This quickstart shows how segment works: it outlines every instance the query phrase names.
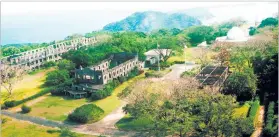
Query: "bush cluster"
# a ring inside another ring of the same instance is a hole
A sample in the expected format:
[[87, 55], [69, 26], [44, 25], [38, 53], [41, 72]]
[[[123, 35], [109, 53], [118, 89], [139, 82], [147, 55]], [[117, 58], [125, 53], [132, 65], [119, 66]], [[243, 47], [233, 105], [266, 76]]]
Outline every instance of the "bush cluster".
[[160, 72], [155, 71], [153, 72], [147, 72], [145, 73], [145, 77], [148, 77], [146, 78], [151, 77], [159, 78], [164, 76], [164, 74]]
[[275, 114], [274, 116], [274, 108], [275, 104], [274, 102], [270, 102], [268, 106], [268, 110], [267, 111], [265, 124], [264, 131], [264, 136], [269, 137], [274, 137], [276, 136], [276, 132], [277, 126], [275, 123], [277, 122], [277, 118]]
[[104, 110], [103, 110], [99, 107], [94, 104], [87, 104], [85, 105], [84, 105], [75, 109], [72, 113], [68, 115], [69, 120], [80, 123], [86, 123], [91, 122], [98, 121], [104, 113]]
[[49, 68], [57, 65], [56, 64], [54, 61], [49, 61], [43, 64], [44, 69], [45, 68]]
[[22, 113], [29, 113], [31, 111], [31, 107], [25, 106], [27, 105], [22, 105], [21, 109], [22, 111]]

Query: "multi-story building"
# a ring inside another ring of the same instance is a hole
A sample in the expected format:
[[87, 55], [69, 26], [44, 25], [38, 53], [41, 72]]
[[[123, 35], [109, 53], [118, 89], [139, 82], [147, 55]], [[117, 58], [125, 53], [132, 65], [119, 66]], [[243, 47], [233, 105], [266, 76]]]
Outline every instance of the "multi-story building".
[[140, 69], [144, 68], [143, 67], [143, 62], [142, 62], [138, 60], [138, 56], [136, 54], [126, 53], [117, 53], [113, 54], [108, 58], [102, 61], [95, 65], [89, 67], [77, 69], [75, 71], [75, 79], [76, 83], [72, 85], [72, 89], [67, 91], [69, 94], [75, 97], [84, 97], [84, 96], [103, 88], [103, 85], [107, 84], [109, 80], [117, 79], [121, 77], [125, 77], [129, 75], [129, 71], [130, 73], [134, 68], [138, 67]]
[[61, 55], [66, 52], [70, 50], [75, 50], [81, 47], [92, 45], [97, 42], [95, 37], [90, 38], [80, 37], [82, 38], [78, 38], [53, 44], [46, 47], [31, 50], [10, 56], [7, 57], [1, 60], [3, 62], [8, 62], [8, 64], [19, 67], [24, 67], [28, 70], [32, 70], [37, 68], [42, 67], [43, 64], [48, 61], [57, 61], [61, 59]]

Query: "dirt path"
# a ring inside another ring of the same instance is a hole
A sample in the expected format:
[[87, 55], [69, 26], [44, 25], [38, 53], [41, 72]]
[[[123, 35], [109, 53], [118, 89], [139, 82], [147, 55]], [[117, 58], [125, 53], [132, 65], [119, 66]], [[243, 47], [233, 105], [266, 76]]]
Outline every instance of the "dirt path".
[[[118, 130], [115, 126], [115, 125], [119, 120], [125, 116], [125, 114], [122, 109], [126, 104], [126, 102], [122, 101], [120, 106], [106, 116], [101, 120], [95, 123], [90, 124], [78, 125], [73, 125], [66, 123], [59, 122], [48, 120], [42, 118], [25, 115], [20, 114], [18, 113], [14, 113], [7, 111], [3, 111], [2, 114], [21, 120], [28, 121], [37, 124], [52, 127], [66, 126], [72, 129], [72, 131], [79, 133], [94, 135], [99, 135], [112, 136], [123, 137], [140, 136], [138, 137], [144, 136], [144, 133], [142, 133], [131, 131], [126, 131]], [[159, 80], [166, 79], [171, 79], [175, 80], [180, 78], [180, 73], [181, 75], [184, 71], [189, 70], [196, 66], [192, 65], [186, 66], [183, 64], [176, 64], [170, 67], [173, 70], [162, 78], [157, 79]], [[31, 106], [40, 101], [44, 99], [45, 99], [45, 95], [34, 100], [27, 102], [26, 105]], [[20, 111], [20, 107], [17, 107], [12, 110], [14, 112]]]
[[[47, 97], [45, 96], [51, 94], [49, 93], [47, 94], [45, 95], [37, 98], [33, 100], [29, 101], [24, 104], [27, 106], [31, 106], [45, 99]], [[21, 110], [21, 106], [23, 105], [19, 105], [19, 106], [9, 109], [9, 111], [14, 112], [20, 112]]]
[[252, 133], [251, 137], [262, 137], [263, 124], [264, 120], [264, 106], [260, 106], [260, 107], [257, 113], [259, 113], [258, 118], [256, 124], [255, 130], [253, 134]]

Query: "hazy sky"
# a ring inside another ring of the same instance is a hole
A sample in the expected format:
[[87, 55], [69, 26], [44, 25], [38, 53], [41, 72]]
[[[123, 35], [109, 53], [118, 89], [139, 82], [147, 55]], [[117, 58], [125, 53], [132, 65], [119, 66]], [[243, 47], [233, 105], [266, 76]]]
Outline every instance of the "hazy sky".
[[100, 30], [106, 24], [120, 20], [135, 12], [146, 11], [151, 11], [172, 12], [179, 11], [191, 8], [202, 7], [207, 7], [210, 11], [216, 17], [214, 21], [227, 20], [233, 17], [237, 17], [241, 16], [249, 20], [262, 19], [269, 16], [278, 11], [278, 3], [274, 2], [273, 3], [261, 2], [254, 3], [248, 2], [1, 2], [1, 44], [33, 42], [45, 42], [62, 39], [74, 33], [83, 33], [90, 32], [94, 30]]

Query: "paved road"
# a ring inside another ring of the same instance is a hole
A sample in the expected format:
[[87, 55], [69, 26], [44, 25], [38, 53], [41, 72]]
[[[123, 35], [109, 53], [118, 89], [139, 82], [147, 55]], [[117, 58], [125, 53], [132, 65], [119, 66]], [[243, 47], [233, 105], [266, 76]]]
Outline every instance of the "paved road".
[[191, 65], [179, 64], [175, 64], [173, 65], [169, 68], [173, 70], [172, 71], [165, 75], [162, 79], [169, 79], [174, 80], [179, 79], [181, 74], [186, 71], [198, 66], [199, 65]]

